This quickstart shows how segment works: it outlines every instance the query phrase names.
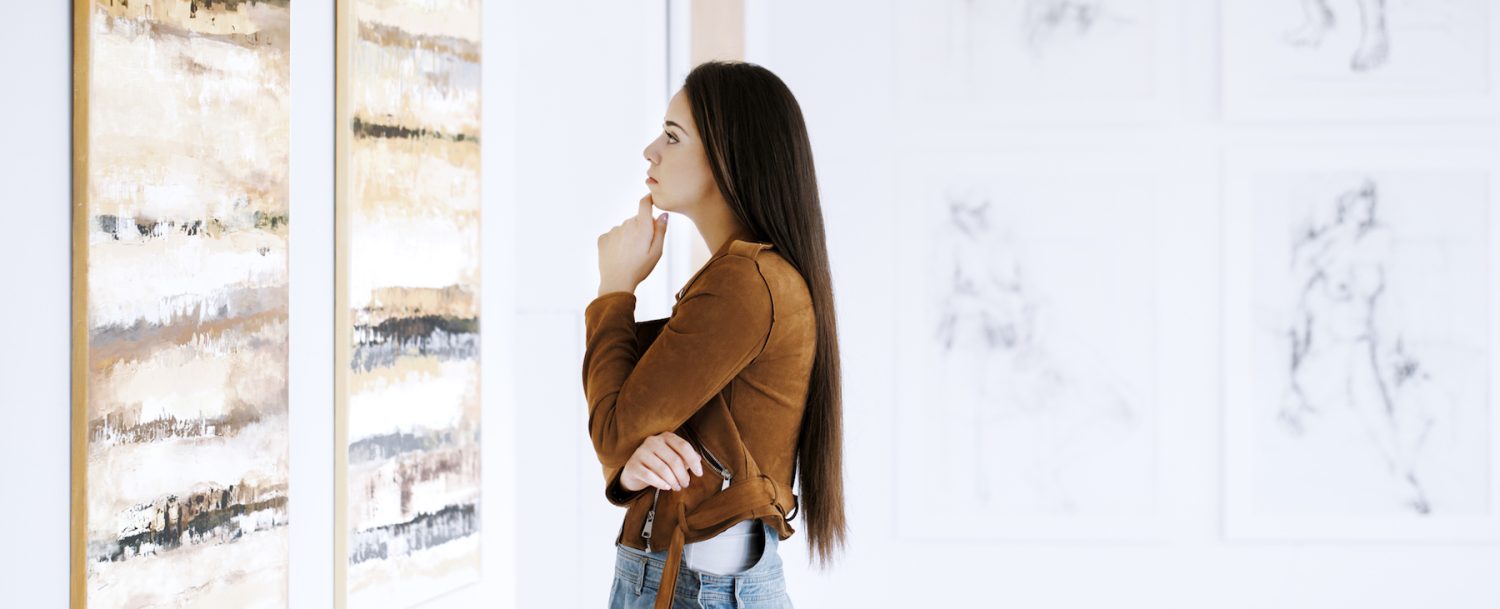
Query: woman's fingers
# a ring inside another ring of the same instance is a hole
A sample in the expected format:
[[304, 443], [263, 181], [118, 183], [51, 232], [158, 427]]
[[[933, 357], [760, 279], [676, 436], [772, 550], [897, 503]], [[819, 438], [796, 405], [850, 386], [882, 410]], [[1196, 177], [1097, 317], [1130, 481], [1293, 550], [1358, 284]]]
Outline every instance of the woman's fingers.
[[672, 475], [666, 465], [649, 452], [642, 452], [637, 460], [641, 469], [651, 475], [652, 480], [656, 481], [650, 485], [662, 490], [672, 490]]
[[640, 199], [637, 214], [634, 218], [641, 222], [650, 222], [652, 218], [653, 199], [651, 194], [648, 193]]
[[653, 446], [654, 455], [668, 465], [679, 488], [687, 486], [690, 481], [689, 475], [684, 462], [678, 454], [664, 441]]
[[627, 468], [632, 470], [634, 475], [648, 486], [664, 490], [671, 490], [671, 486], [657, 474], [648, 469], [643, 465], [638, 464], [638, 467], [632, 468]]
[[[702, 475], [701, 459], [699, 459], [696, 452], [688, 442], [672, 432], [665, 432], [655, 436], [665, 445], [663, 450], [671, 451], [669, 462], [680, 463], [685, 469], [690, 468], [698, 475]], [[684, 470], [684, 476], [688, 473]]]
[[650, 451], [646, 455], [642, 462], [650, 466], [651, 470], [661, 477], [668, 485], [667, 490], [678, 490], [682, 487], [681, 480], [675, 468], [666, 460], [662, 458], [662, 453], [658, 451]]
[[638, 449], [626, 466], [627, 472], [645, 484], [664, 490], [679, 490], [690, 485], [692, 475], [703, 476], [702, 459], [691, 443], [671, 432], [664, 432], [648, 438]]
[[692, 464], [692, 468], [695, 474], [699, 476], [703, 476], [702, 463], [701, 458], [691, 444], [684, 439], [670, 432], [666, 432], [663, 439], [675, 452], [683, 462]]

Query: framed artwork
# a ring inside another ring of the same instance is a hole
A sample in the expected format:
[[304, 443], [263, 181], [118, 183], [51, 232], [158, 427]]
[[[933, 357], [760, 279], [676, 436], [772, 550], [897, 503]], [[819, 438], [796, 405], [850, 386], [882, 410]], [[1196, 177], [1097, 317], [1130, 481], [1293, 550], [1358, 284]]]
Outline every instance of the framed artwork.
[[1175, 8], [1163, 0], [897, 0], [894, 23], [896, 100], [900, 114], [940, 127], [947, 120], [961, 125], [1133, 121], [1163, 119], [1176, 81], [1171, 67], [1177, 41]]
[[1500, 495], [1497, 491], [1496, 343], [1497, 249], [1496, 178], [1500, 160], [1486, 148], [1399, 149], [1307, 148], [1238, 150], [1226, 159], [1224, 232], [1226, 536], [1233, 539], [1285, 539], [1442, 541], [1500, 538]]
[[288, 281], [289, 1], [283, 0], [207, 2], [173, 1], [75, 0], [74, 7], [71, 600], [74, 609], [147, 606], [284, 607], [288, 602]]
[[337, 607], [406, 607], [479, 580], [480, 551], [480, 145], [480, 0], [340, 0], [337, 5], [337, 156], [336, 375], [335, 594]]
[[1223, 100], [1226, 116], [1232, 119], [1304, 119], [1311, 120], [1406, 119], [1495, 119], [1500, 115], [1500, 49], [1494, 37], [1500, 33], [1500, 8], [1488, 0], [1226, 0], [1222, 10], [1223, 70]]
[[1121, 166], [1122, 158], [1090, 151], [976, 153], [943, 146], [943, 154], [913, 153], [920, 160], [902, 169], [899, 188], [902, 216], [912, 218], [897, 241], [897, 435], [897, 536], [912, 539], [963, 540], [1087, 539], [1148, 540], [1157, 533], [1157, 317], [1159, 180], [1149, 168]]

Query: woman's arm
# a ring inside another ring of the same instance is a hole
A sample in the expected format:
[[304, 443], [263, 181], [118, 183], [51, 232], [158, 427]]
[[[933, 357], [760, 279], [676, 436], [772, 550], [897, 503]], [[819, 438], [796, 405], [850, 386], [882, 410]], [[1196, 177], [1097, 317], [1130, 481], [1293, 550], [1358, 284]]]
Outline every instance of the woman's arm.
[[[605, 495], [608, 501], [617, 506], [626, 506], [645, 489], [644, 487], [634, 490], [626, 489], [621, 479], [626, 466], [603, 466], [606, 483]], [[638, 352], [643, 352], [648, 349], [665, 325], [668, 318], [653, 319], [653, 320], [634, 322], [633, 326]]]
[[634, 320], [635, 294], [615, 291], [596, 298], [585, 310], [586, 348], [583, 364], [583, 382], [589, 406], [589, 431], [597, 454], [607, 474], [623, 465], [647, 437], [678, 429], [762, 351], [768, 338], [772, 319], [770, 292], [754, 260], [738, 256], [726, 256], [716, 260], [693, 282], [648, 348], [640, 350]]

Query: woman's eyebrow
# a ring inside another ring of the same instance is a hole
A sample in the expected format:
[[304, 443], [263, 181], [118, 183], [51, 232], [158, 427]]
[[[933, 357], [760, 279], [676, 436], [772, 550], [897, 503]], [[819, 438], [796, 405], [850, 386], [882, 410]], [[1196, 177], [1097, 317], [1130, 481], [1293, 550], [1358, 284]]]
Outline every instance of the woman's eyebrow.
[[672, 126], [685, 131], [682, 126], [672, 121], [669, 120], [664, 122], [664, 125], [668, 126]]

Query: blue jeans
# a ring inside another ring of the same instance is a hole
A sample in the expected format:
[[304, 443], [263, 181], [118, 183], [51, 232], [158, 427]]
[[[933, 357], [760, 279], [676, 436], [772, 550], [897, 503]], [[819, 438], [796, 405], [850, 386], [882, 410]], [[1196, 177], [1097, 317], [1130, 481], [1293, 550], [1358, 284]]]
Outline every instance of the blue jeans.
[[[681, 564], [672, 609], [791, 609], [793, 605], [785, 589], [781, 561], [777, 552], [778, 534], [771, 526], [762, 522], [761, 528], [765, 537], [764, 551], [758, 561], [750, 569], [736, 574], [722, 575], [700, 572]], [[617, 543], [615, 574], [608, 606], [612, 609], [652, 608], [660, 584], [667, 553], [665, 549], [649, 553]]]

